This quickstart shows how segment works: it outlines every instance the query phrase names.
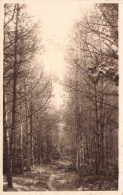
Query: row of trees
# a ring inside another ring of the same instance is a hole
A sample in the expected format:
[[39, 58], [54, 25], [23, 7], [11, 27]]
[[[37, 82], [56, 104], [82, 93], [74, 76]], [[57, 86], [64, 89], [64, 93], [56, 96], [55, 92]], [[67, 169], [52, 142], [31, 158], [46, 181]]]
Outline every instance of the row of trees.
[[34, 23], [29, 16], [26, 11], [26, 6], [23, 4], [5, 4], [4, 9], [4, 49], [3, 86], [3, 125], [4, 129], [3, 134], [4, 143], [3, 152], [3, 171], [7, 176], [8, 183], [8, 187], [12, 188], [12, 173], [23, 173], [25, 170], [29, 172], [34, 164], [39, 164], [43, 161], [48, 163], [51, 158], [51, 153], [52, 137], [54, 138], [55, 132], [51, 131], [55, 126], [57, 129], [58, 115], [51, 105], [50, 100], [52, 96], [52, 80], [50, 76], [46, 75], [43, 69], [43, 65], [36, 60], [36, 55], [41, 55], [43, 51], [43, 47], [40, 35], [38, 31], [40, 32], [40, 26]]
[[[65, 123], [66, 134], [70, 135], [71, 152], [77, 157], [74, 160], [74, 164], [78, 173], [83, 176], [86, 174], [91, 175], [91, 171], [88, 167], [93, 167], [92, 175], [100, 175], [108, 173], [113, 174], [117, 177], [118, 155], [118, 4], [96, 4], [92, 10], [81, 18], [74, 26], [73, 32], [66, 57], [68, 64], [68, 71], [65, 80], [66, 80], [65, 84], [68, 95], [67, 106], [64, 112], [63, 119]], [[86, 164], [88, 168], [84, 169]]]

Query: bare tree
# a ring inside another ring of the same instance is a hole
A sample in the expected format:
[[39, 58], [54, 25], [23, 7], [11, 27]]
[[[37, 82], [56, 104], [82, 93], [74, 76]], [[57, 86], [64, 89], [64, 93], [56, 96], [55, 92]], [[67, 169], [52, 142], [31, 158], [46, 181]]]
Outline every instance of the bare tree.
[[[91, 12], [75, 24], [73, 37], [69, 45], [66, 59], [69, 64], [68, 71], [69, 78], [66, 79], [66, 83], [64, 84], [68, 89], [69, 96], [70, 98], [69, 102], [71, 105], [71, 109], [75, 120], [76, 128], [76, 135], [77, 139], [76, 143], [77, 147], [76, 156], [77, 154], [76, 163], [76, 168], [80, 175], [85, 163], [90, 161], [93, 165], [94, 160], [95, 174], [100, 175], [103, 168], [107, 169], [108, 161], [114, 161], [110, 154], [115, 152], [112, 141], [111, 143], [112, 135], [117, 139], [118, 117], [118, 92], [117, 94], [118, 76], [118, 30], [117, 26], [118, 20], [118, 4], [96, 4]], [[115, 151], [117, 158], [115, 158], [115, 164], [117, 164], [118, 152]], [[111, 123], [113, 119], [115, 124]]]

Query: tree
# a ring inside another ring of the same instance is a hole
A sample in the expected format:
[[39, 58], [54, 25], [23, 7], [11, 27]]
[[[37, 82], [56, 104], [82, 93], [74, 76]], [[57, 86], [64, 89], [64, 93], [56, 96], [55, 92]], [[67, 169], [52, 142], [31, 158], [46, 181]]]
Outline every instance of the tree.
[[[3, 88], [4, 94], [4, 131], [5, 149], [8, 153], [3, 153], [6, 155], [7, 163], [5, 166], [7, 166], [8, 182], [8, 186], [12, 189], [12, 172], [16, 170], [17, 166], [16, 167], [17, 159], [17, 154], [20, 150], [18, 147], [18, 143], [22, 148], [22, 143], [19, 142], [18, 131], [18, 123], [21, 119], [18, 113], [21, 113], [21, 107], [23, 104], [22, 93], [24, 97], [28, 94], [23, 84], [22, 80], [30, 74], [30, 71], [32, 71], [31, 66], [29, 67], [31, 61], [36, 51], [37, 47], [38, 36], [34, 39], [37, 24], [30, 26], [29, 22], [29, 18], [25, 11], [25, 5], [15, 4], [5, 4], [4, 9], [5, 11], [4, 16], [4, 79], [4, 84]], [[8, 121], [5, 119], [8, 112]], [[21, 125], [21, 138], [22, 136], [22, 123]], [[32, 28], [35, 27], [35, 31], [34, 28]], [[19, 130], [20, 132], [20, 127]]]
[[[70, 100], [68, 102], [69, 105], [70, 103], [71, 113], [73, 113], [75, 127], [76, 137], [76, 169], [80, 175], [85, 163], [90, 162], [94, 165], [95, 173], [96, 175], [100, 175], [103, 168], [108, 169], [108, 162], [113, 160], [114, 163], [117, 164], [117, 153], [119, 152], [113, 149], [115, 148], [117, 143], [116, 142], [114, 147], [112, 141], [111, 143], [112, 135], [117, 139], [118, 117], [118, 95], [117, 90], [118, 72], [118, 30], [117, 25], [118, 21], [118, 9], [117, 4], [96, 4], [90, 13], [82, 18], [75, 24], [74, 28], [74, 32], [71, 40], [69, 46], [66, 59], [69, 65], [65, 85], [68, 91]], [[115, 163], [111, 156], [115, 152]], [[68, 117], [72, 114], [68, 113]], [[115, 121], [114, 124], [110, 121]]]

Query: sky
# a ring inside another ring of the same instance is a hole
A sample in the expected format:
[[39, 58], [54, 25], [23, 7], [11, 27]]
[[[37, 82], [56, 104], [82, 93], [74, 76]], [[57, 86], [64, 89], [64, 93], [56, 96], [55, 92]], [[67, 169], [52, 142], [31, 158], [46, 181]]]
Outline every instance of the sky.
[[[69, 38], [71, 35], [72, 31], [72, 27], [76, 20], [80, 18], [80, 14], [81, 15], [86, 12], [86, 10], [90, 5], [90, 3], [84, 3], [84, 1], [74, 0], [41, 0], [39, 1], [35, 1], [34, 4], [32, 0], [28, 7], [28, 9], [30, 13], [30, 14], [34, 16], [34, 20], [40, 21], [41, 23], [41, 29], [42, 41], [44, 45], [44, 52], [42, 56], [43, 65], [44, 65], [46, 71], [51, 74], [54, 74], [61, 80], [65, 72], [66, 62], [64, 58], [66, 49], [69, 42]], [[53, 85], [54, 101], [53, 99], [54, 103], [58, 108], [63, 102], [63, 97], [65, 94], [62, 86], [57, 83], [54, 83]]]

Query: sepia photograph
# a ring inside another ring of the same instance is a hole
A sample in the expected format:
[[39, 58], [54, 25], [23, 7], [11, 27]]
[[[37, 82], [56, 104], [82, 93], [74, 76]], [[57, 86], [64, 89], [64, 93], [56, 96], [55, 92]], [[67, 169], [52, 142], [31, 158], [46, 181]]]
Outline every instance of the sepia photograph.
[[119, 187], [119, 79], [119, 4], [112, 1], [103, 3], [101, 2], [73, 0], [32, 0], [29, 2], [24, 1], [8, 2], [3, 3], [3, 109], [3, 164], [2, 168], [3, 180], [3, 192], [60, 191], [118, 191]]

